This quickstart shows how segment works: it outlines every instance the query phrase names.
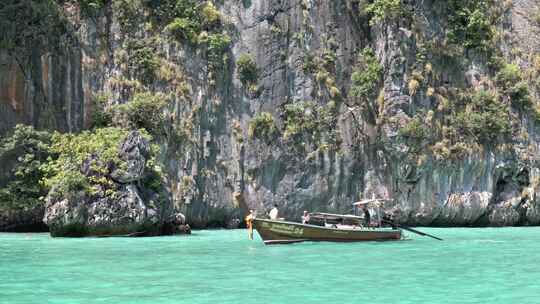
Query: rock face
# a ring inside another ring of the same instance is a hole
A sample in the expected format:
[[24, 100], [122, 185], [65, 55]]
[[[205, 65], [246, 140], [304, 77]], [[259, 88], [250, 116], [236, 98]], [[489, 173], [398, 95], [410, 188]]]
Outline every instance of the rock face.
[[49, 227], [52, 236], [116, 235], [126, 235], [134, 233], [144, 235], [161, 235], [165, 224], [161, 216], [159, 208], [144, 202], [139, 191], [135, 185], [131, 184], [121, 187], [118, 193], [118, 197], [113, 199], [107, 198], [91, 198], [82, 193], [76, 193], [71, 197], [60, 200], [51, 198], [47, 200], [46, 211], [43, 220]]
[[[12, 49], [0, 48], [0, 135], [5, 133], [19, 123], [31, 125], [40, 129], [50, 129], [75, 132], [83, 129], [84, 99], [82, 61], [81, 49], [72, 30], [65, 22], [61, 22], [64, 27], [61, 33], [51, 31], [45, 24], [27, 23], [35, 25], [37, 33], [28, 33], [26, 27], [18, 26], [17, 22], [23, 23], [27, 15], [21, 16], [4, 11], [2, 15], [11, 18], [3, 21], [15, 27], [21, 40], [26, 40], [24, 49]], [[31, 8], [30, 1], [20, 1], [21, 12], [37, 14], [34, 10], [39, 10], [38, 6]], [[17, 5], [16, 1], [9, 0], [1, 9], [8, 9], [12, 4]], [[59, 10], [51, 11], [52, 19]], [[59, 38], [48, 39], [39, 35]], [[9, 35], [7, 28], [3, 34]], [[41, 14], [48, 14], [44, 10]]]
[[42, 220], [44, 212], [44, 207], [42, 206], [37, 207], [26, 210], [15, 209], [9, 210], [0, 210], [0, 231], [5, 232], [44, 232], [48, 231], [48, 227], [44, 224]]
[[[247, 1], [226, 1], [216, 6], [225, 18], [223, 29], [233, 38], [218, 71], [210, 69], [208, 50], [187, 45], [149, 27], [152, 8], [134, 4], [136, 21], [127, 24], [125, 16], [111, 1], [92, 17], [84, 17], [75, 6], [64, 7], [78, 43], [65, 61], [36, 56], [28, 68], [36, 71], [23, 74], [8, 53], [0, 55], [0, 128], [6, 129], [18, 121], [65, 130], [75, 130], [88, 122], [96, 96], [102, 94], [110, 104], [125, 103], [132, 92], [142, 88], [175, 96], [168, 112], [168, 138], [160, 143], [163, 152], [160, 160], [168, 172], [173, 204], [186, 215], [187, 222], [196, 227], [219, 226], [236, 227], [248, 207], [264, 211], [277, 202], [282, 216], [298, 220], [303, 210], [338, 212], [350, 212], [352, 202], [372, 195], [393, 200], [384, 210], [401, 222], [413, 225], [464, 226], [540, 225], [540, 175], [538, 159], [540, 136], [534, 114], [511, 107], [508, 111], [513, 120], [512, 135], [495, 145], [487, 144], [452, 159], [438, 159], [434, 154], [436, 145], [424, 145], [425, 157], [415, 155], [412, 143], [400, 141], [400, 130], [417, 114], [427, 119], [431, 110], [436, 120], [444, 115], [444, 105], [458, 103], [455, 91], [473, 91], [492, 86], [495, 80], [487, 57], [472, 49], [458, 54], [450, 53], [457, 47], [446, 44], [447, 22], [446, 1], [402, 1], [408, 11], [419, 17], [413, 20], [400, 16], [376, 22], [364, 11], [367, 1], [335, 0], [251, 0]], [[111, 176], [120, 186], [120, 196], [114, 199], [91, 198], [78, 194], [71, 198], [48, 199], [45, 221], [54, 232], [71, 225], [106, 231], [115, 225], [118, 233], [134, 232], [140, 227], [163, 221], [162, 211], [146, 204], [138, 186], [146, 147], [140, 143], [128, 143], [122, 149], [128, 170], [114, 170]], [[514, 62], [524, 71], [530, 70], [540, 49], [539, 25], [530, 14], [538, 10], [537, 0], [495, 1], [492, 7], [500, 11], [494, 26], [499, 40], [491, 47], [503, 59]], [[368, 111], [356, 104], [350, 93], [351, 81], [358, 55], [366, 47], [371, 47], [382, 67], [383, 73], [374, 96], [366, 102]], [[320, 109], [331, 109], [333, 117], [323, 130], [307, 131], [291, 141], [291, 105], [304, 105], [300, 117], [318, 117]], [[125, 47], [134, 41], [148, 41], [160, 68], [154, 80], [143, 82], [129, 58], [144, 48], [129, 49]], [[249, 131], [251, 123], [260, 112], [270, 112], [278, 129], [276, 137], [269, 141], [252, 138]], [[239, 81], [234, 61], [243, 54], [249, 54], [254, 58], [258, 74], [256, 84], [249, 88]], [[55, 100], [54, 125], [40, 125], [35, 109]], [[182, 130], [187, 134], [181, 142], [172, 137], [173, 130]], [[426, 57], [431, 63], [422, 63], [424, 75], [418, 76], [418, 59]], [[43, 75], [70, 75], [69, 79], [49, 77]], [[533, 100], [538, 97], [535, 87], [530, 93]], [[434, 43], [427, 55], [425, 50], [430, 41]], [[309, 62], [316, 62], [314, 71]]]
[[[119, 149], [119, 158], [126, 161], [126, 168], [111, 168], [111, 176], [103, 176], [107, 178], [111, 178], [117, 183], [114, 195], [107, 195], [101, 191], [96, 194], [89, 194], [84, 191], [75, 191], [59, 196], [52, 191], [46, 199], [45, 214], [42, 221], [50, 228], [51, 235], [56, 236], [116, 235], [138, 235], [145, 236], [167, 234], [173, 233], [176, 226], [184, 224], [185, 218], [180, 214], [175, 212], [170, 200], [157, 199], [157, 193], [153, 193], [147, 189], [143, 191], [138, 185], [144, 179], [146, 163], [150, 144], [135, 130], [130, 133]], [[90, 168], [89, 161], [84, 161], [80, 171], [86, 176], [98, 174]], [[97, 160], [93, 158], [93, 163], [99, 166], [107, 166]]]

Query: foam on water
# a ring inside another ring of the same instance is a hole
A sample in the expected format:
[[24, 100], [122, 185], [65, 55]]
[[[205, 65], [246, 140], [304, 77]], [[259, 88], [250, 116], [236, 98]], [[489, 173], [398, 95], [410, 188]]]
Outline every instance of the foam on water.
[[413, 240], [397, 242], [377, 242], [346, 244], [326, 243], [305, 243], [286, 245], [264, 246], [260, 239], [249, 241], [244, 230], [195, 231], [194, 235], [150, 238], [87, 238], [83, 239], [51, 238], [46, 234], [0, 234], [0, 303], [259, 303], [511, 303], [540, 303], [540, 228], [434, 229], [420, 229], [444, 238], [443, 242], [408, 234]]

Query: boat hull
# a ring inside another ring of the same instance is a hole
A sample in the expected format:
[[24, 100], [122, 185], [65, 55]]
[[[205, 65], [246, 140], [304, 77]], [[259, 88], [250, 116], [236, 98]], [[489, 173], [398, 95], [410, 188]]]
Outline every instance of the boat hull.
[[389, 228], [365, 228], [347, 229], [331, 228], [290, 222], [261, 219], [253, 219], [253, 226], [262, 238], [265, 244], [282, 244], [309, 241], [349, 242], [374, 241], [378, 241], [397, 240], [401, 239], [401, 230]]

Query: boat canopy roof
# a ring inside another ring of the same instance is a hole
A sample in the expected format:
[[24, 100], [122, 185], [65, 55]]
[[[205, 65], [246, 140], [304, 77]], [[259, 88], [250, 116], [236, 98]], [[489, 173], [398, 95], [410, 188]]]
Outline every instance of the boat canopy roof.
[[347, 219], [363, 219], [363, 217], [353, 215], [345, 214], [336, 214], [326, 213], [316, 212], [314, 213], [310, 213], [310, 217], [312, 218], [316, 218], [332, 220]]
[[363, 205], [373, 203], [378, 203], [383, 204], [385, 202], [392, 201], [389, 199], [366, 199], [353, 203], [354, 207], [355, 206]]

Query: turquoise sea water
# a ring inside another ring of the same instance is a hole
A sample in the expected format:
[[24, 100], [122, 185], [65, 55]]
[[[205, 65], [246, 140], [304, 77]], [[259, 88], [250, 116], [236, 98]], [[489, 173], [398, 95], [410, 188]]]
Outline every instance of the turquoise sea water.
[[421, 230], [443, 237], [445, 242], [408, 234], [412, 240], [396, 242], [377, 242], [346, 244], [318, 243], [266, 246], [259, 239], [248, 241], [245, 230], [194, 231], [193, 235], [149, 238], [88, 238], [82, 239], [50, 238], [48, 234], [0, 234], [0, 303], [289, 303], [536, 303], [540, 303], [540, 228], [438, 229], [425, 229]]

